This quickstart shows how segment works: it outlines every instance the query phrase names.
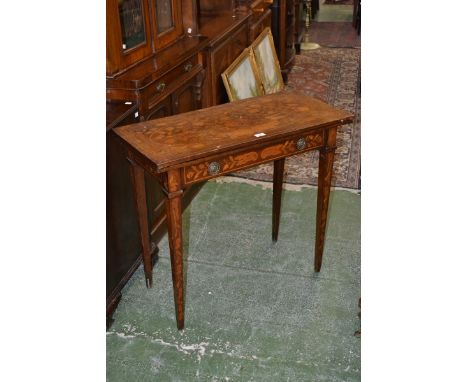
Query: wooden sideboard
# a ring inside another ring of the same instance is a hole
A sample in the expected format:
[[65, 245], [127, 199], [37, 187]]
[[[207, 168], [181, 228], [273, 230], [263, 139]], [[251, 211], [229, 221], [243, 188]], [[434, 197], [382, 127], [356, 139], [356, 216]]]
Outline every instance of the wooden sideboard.
[[[228, 100], [220, 75], [232, 62], [271, 22], [270, 0], [107, 0], [106, 98], [107, 102], [107, 290], [106, 310], [109, 320], [118, 302], [121, 290], [141, 262], [141, 247], [138, 241], [134, 202], [129, 193], [131, 182], [128, 165], [112, 137], [112, 129], [117, 126], [174, 115], [222, 103]], [[157, 253], [157, 243], [166, 230], [166, 217], [164, 195], [160, 185], [151, 177], [146, 178], [146, 192], [148, 203], [148, 215], [154, 252]], [[196, 185], [184, 198], [183, 205], [187, 205], [201, 186]]]
[[209, 37], [210, 41], [205, 52], [206, 66], [207, 76], [204, 89], [203, 106], [208, 107], [223, 103], [228, 102], [228, 97], [221, 78], [221, 74], [248, 45], [249, 37], [248, 21], [251, 14], [250, 12], [238, 12], [234, 18], [231, 13], [224, 13], [215, 18], [208, 16], [202, 16], [200, 19], [200, 32]]
[[203, 94], [203, 107], [212, 106], [229, 101], [221, 78], [221, 74], [245, 48], [249, 46], [264, 29], [271, 26], [271, 19], [270, 0], [238, 1], [235, 9], [230, 8], [232, 1], [220, 0], [216, 1], [206, 0], [200, 0], [199, 33], [210, 40], [205, 50], [206, 70], [207, 71]]

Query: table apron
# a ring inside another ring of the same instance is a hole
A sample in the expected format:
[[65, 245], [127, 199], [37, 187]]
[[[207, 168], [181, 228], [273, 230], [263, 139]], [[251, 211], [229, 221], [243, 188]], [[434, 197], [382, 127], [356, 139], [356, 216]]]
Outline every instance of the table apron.
[[229, 153], [223, 153], [199, 160], [185, 165], [182, 169], [182, 178], [185, 185], [191, 184], [240, 170], [252, 167], [264, 163], [309, 151], [325, 146], [325, 133], [327, 129], [323, 129], [312, 133], [303, 133], [294, 137], [284, 138], [280, 142], [270, 143], [257, 147], [239, 150]]

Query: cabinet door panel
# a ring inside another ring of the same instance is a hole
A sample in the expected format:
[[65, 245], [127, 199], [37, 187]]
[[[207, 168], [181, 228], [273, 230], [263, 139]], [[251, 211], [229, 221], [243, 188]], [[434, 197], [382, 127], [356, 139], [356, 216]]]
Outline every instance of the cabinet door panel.
[[214, 50], [211, 54], [210, 60], [211, 78], [211, 88], [213, 105], [222, 104], [220, 103], [228, 102], [227, 94], [222, 81], [221, 75], [227, 68], [240, 54], [248, 46], [248, 34], [249, 30], [247, 24], [244, 24], [238, 31], [216, 48]]
[[125, 52], [130, 49], [134, 48], [146, 41], [146, 31], [144, 17], [143, 5], [141, 0], [122, 0], [118, 5], [120, 26], [121, 30], [122, 48]]
[[271, 11], [269, 8], [267, 11], [263, 13], [260, 17], [257, 18], [255, 22], [251, 24], [249, 32], [249, 44], [251, 44], [265, 28], [270, 27], [271, 29]]
[[142, 59], [152, 54], [151, 40], [150, 13], [147, 0], [107, 0], [107, 74], [113, 74]]
[[230, 60], [231, 62], [235, 60], [243, 51], [247, 46], [248, 44], [248, 27], [246, 23], [235, 35], [232, 36], [230, 44], [231, 49], [230, 50]]
[[196, 87], [192, 79], [192, 82], [184, 86], [177, 91], [172, 95], [173, 107], [174, 114], [177, 114], [192, 111], [197, 109], [197, 100]]
[[152, 108], [143, 116], [144, 120], [148, 120], [153, 119], [165, 117], [172, 115], [172, 110], [170, 97], [167, 97], [164, 99], [155, 106]]
[[217, 48], [213, 53], [211, 57], [212, 79], [212, 88], [211, 86], [213, 106], [222, 103], [227, 102], [228, 98], [222, 80], [221, 75], [224, 70], [230, 65], [231, 61], [229, 55], [230, 50], [230, 46], [228, 43]]
[[138, 233], [138, 224], [134, 204], [134, 199], [129, 166], [123, 147], [114, 135], [112, 131], [108, 131], [106, 138], [106, 228], [107, 240], [106, 263], [107, 274], [106, 281], [106, 296], [109, 297], [120, 281], [125, 275], [130, 267], [138, 258], [140, 251], [140, 243]]
[[155, 35], [155, 49], [157, 50], [170, 44], [183, 34], [183, 29], [181, 9], [181, 1], [175, 0], [152, 0], [152, 6], [155, 17], [153, 18]]
[[160, 34], [169, 30], [174, 27], [174, 10], [172, 6], [172, 0], [158, 0], [156, 3], [156, 13], [157, 29], [157, 33]]

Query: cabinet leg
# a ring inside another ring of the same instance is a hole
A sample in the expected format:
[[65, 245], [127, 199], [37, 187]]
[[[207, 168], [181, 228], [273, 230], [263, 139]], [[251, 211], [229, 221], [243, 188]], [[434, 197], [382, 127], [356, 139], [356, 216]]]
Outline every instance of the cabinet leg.
[[319, 163], [318, 188], [317, 203], [316, 226], [315, 256], [314, 263], [314, 268], [315, 272], [320, 272], [322, 261], [325, 239], [325, 235], [327, 219], [330, 190], [333, 166], [334, 152], [335, 150], [336, 128], [329, 131], [328, 145], [320, 150]]
[[172, 275], [174, 297], [177, 328], [180, 330], [184, 328], [184, 291], [183, 258], [182, 218], [182, 204], [181, 202], [182, 196], [180, 172], [179, 169], [168, 171], [168, 180], [167, 184], [168, 188], [167, 203], [166, 202], [168, 231], [170, 252]]
[[273, 202], [272, 225], [272, 239], [275, 243], [277, 241], [278, 237], [280, 218], [281, 205], [282, 191], [283, 182], [284, 168], [285, 158], [274, 161], [273, 187]]
[[142, 250], [144, 269], [146, 284], [148, 288], [152, 287], [152, 254], [147, 213], [147, 203], [145, 189], [144, 169], [132, 161], [130, 159], [130, 167], [131, 173], [136, 205]]

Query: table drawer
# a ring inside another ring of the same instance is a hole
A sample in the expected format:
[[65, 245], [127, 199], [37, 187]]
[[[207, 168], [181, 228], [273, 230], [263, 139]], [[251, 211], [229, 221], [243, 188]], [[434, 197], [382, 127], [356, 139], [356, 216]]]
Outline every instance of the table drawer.
[[183, 168], [183, 173], [184, 183], [188, 184], [196, 182], [250, 167], [277, 159], [314, 149], [323, 146], [324, 140], [323, 131], [311, 134], [303, 135], [296, 138], [273, 144], [267, 146], [240, 152], [220, 157], [214, 157], [210, 160], [205, 160], [201, 162], [188, 165]]

